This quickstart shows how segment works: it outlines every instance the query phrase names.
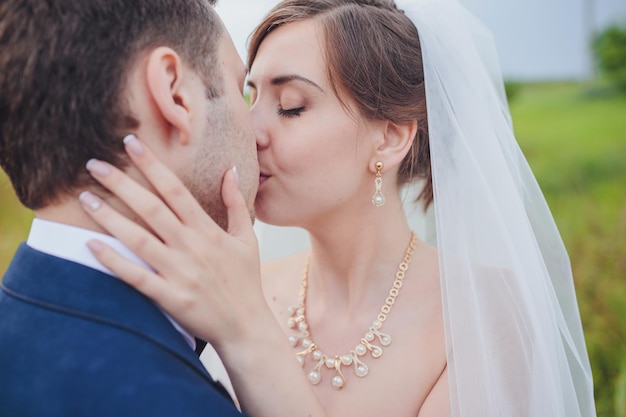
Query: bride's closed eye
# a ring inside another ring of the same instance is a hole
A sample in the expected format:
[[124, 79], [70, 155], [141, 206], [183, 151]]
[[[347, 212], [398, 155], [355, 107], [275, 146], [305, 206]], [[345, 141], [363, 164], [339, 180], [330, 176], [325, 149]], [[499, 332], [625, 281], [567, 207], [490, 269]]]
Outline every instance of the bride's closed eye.
[[285, 109], [280, 105], [279, 104], [278, 110], [278, 114], [283, 117], [289, 118], [296, 117], [300, 116], [303, 111], [306, 110], [304, 106], [287, 109]]

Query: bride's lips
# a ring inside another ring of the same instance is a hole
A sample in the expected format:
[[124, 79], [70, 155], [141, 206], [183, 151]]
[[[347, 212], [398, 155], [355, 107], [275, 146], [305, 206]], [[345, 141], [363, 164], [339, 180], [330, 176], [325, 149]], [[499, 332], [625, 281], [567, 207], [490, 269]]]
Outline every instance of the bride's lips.
[[271, 177], [271, 175], [263, 172], [261, 170], [259, 178], [259, 185], [261, 185]]

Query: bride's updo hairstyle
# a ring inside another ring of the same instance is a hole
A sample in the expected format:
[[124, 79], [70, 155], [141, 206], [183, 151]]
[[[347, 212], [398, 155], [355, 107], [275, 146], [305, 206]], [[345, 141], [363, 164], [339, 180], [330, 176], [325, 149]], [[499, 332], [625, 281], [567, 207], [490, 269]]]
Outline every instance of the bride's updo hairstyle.
[[398, 124], [403, 124], [418, 120], [418, 130], [411, 149], [401, 164], [397, 181], [401, 185], [418, 178], [425, 179], [425, 185], [419, 196], [426, 208], [432, 203], [433, 195], [424, 82], [424, 75], [420, 44], [417, 31], [412, 21], [397, 8], [393, 0], [286, 0], [277, 5], [251, 35], [247, 64], [252, 67], [261, 43], [273, 30], [285, 24], [314, 18], [322, 29], [325, 38], [326, 54], [330, 83], [336, 96], [343, 102], [342, 95], [350, 97], [354, 101], [362, 116], [371, 120], [388, 120]]

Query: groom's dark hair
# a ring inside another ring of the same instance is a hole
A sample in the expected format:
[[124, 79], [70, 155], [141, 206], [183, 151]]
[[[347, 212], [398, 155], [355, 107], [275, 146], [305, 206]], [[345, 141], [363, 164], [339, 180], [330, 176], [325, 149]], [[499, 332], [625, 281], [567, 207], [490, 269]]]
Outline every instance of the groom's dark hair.
[[37, 210], [53, 203], [79, 188], [95, 184], [83, 167], [90, 157], [105, 160], [123, 168], [129, 164], [120, 141], [124, 133], [138, 127], [138, 122], [128, 110], [123, 96], [130, 67], [146, 52], [157, 46], [168, 46], [177, 51], [188, 65], [204, 79], [208, 96], [220, 96], [222, 83], [217, 70], [217, 44], [224, 30], [213, 8], [215, 1], [207, 0], [1, 0], [0, 5], [0, 165], [7, 173], [21, 202], [30, 209]]

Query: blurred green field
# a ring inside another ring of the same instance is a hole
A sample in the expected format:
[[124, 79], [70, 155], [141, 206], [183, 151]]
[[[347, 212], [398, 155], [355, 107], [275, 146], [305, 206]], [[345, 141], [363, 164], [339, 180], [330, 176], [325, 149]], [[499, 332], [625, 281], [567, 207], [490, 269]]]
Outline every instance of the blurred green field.
[[523, 85], [511, 107], [517, 138], [545, 194], [570, 255], [581, 313], [594, 376], [598, 417], [626, 417], [626, 95], [619, 96], [608, 90], [577, 84]]
[[25, 241], [33, 215], [20, 204], [4, 172], [0, 168], [0, 277], [4, 274], [12, 256], [20, 242]]
[[[598, 417], [626, 417], [626, 96], [618, 96], [609, 90], [593, 89], [588, 85], [570, 83], [552, 84], [526, 84], [519, 87], [511, 109], [518, 139], [543, 189], [569, 252], [573, 268], [581, 312], [594, 375]], [[25, 239], [32, 214], [20, 207], [4, 176], [0, 172], [0, 274], [4, 273], [13, 252], [19, 243]]]

